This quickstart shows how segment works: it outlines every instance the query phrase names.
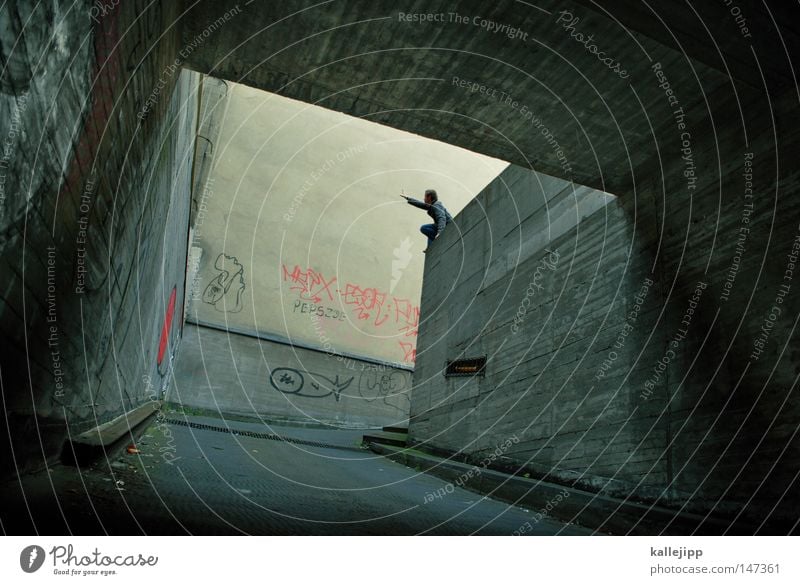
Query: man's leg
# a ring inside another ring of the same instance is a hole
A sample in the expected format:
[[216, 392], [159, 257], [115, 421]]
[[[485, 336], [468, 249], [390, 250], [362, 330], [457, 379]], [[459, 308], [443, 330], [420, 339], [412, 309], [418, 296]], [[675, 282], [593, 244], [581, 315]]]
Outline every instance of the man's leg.
[[420, 227], [421, 233], [428, 237], [428, 247], [433, 241], [436, 234], [436, 228], [435, 224], [425, 224]]

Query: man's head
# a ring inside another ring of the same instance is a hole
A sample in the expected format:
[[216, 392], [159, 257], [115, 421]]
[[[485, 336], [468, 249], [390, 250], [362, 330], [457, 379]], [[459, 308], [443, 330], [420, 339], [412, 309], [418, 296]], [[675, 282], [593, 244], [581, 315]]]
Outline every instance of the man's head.
[[432, 189], [425, 190], [424, 199], [426, 204], [432, 204], [438, 200], [438, 197], [436, 191]]

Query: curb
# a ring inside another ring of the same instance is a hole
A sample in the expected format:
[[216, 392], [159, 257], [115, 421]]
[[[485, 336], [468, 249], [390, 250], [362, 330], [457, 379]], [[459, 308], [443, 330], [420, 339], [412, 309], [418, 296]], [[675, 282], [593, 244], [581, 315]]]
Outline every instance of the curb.
[[679, 512], [665, 507], [653, 506], [611, 497], [558, 484], [521, 477], [433, 456], [413, 449], [396, 447], [391, 445], [372, 443], [368, 446], [374, 452], [406, 466], [424, 471], [447, 481], [456, 483], [466, 489], [545, 514], [562, 521], [577, 524], [594, 530], [598, 533], [636, 535], [719, 535], [727, 530], [729, 534], [753, 534], [752, 527], [741, 525], [731, 527], [730, 523], [718, 518]]

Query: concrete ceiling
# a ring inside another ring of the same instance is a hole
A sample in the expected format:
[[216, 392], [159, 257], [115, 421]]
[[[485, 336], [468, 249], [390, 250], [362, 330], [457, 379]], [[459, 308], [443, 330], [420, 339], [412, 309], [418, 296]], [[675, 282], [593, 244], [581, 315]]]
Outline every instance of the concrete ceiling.
[[[359, 0], [321, 2], [301, 1], [240, 3], [240, 11], [221, 27], [212, 24], [236, 3], [202, 0], [188, 7], [183, 24], [184, 41], [190, 47], [184, 65], [208, 74], [260, 88], [443, 141], [609, 192], [625, 196], [650, 173], [662, 155], [679, 151], [674, 110], [682, 108], [692, 132], [705, 132], [716, 121], [747, 117], [746, 105], [792, 85], [788, 57], [799, 52], [791, 7], [765, 8], [755, 1], [738, 1], [739, 21], [723, 2], [697, 8], [672, 0], [652, 6], [637, 1], [609, 2], [429, 2], [405, 0], [390, 3]], [[408, 22], [410, 14], [438, 14], [438, 22]], [[760, 31], [747, 38], [742, 22]], [[670, 145], [658, 144], [665, 134]], [[657, 76], [658, 63], [665, 77]]]

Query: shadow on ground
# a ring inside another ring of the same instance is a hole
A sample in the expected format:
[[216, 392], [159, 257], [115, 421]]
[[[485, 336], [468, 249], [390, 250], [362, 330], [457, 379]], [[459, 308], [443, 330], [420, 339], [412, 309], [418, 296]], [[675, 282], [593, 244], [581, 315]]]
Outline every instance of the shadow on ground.
[[169, 415], [155, 418], [136, 444], [139, 453], [123, 453], [79, 466], [60, 465], [2, 485], [2, 531], [7, 534], [160, 534], [362, 535], [463, 534], [510, 535], [521, 529], [527, 534], [591, 534], [591, 530], [538, 516], [533, 512], [448, 485], [445, 481], [403, 466], [360, 447], [361, 431], [313, 429], [226, 421], [193, 416]]

